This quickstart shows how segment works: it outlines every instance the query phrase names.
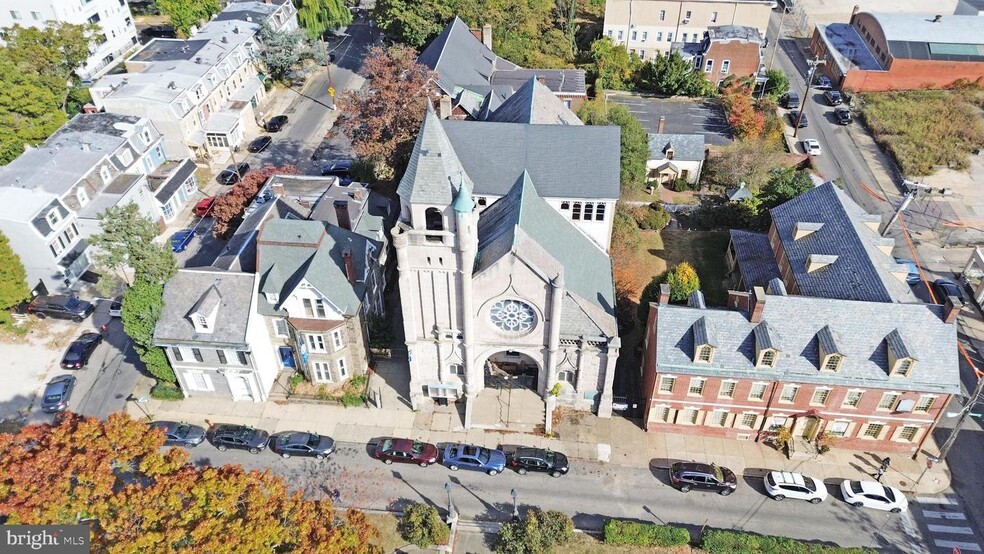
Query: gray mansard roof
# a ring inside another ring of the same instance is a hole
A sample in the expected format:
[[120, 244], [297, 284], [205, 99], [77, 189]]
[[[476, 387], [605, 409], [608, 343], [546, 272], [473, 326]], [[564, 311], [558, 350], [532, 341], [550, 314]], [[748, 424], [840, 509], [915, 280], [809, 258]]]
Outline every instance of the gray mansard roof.
[[705, 157], [705, 142], [703, 134], [648, 134], [649, 160], [660, 160], [667, 159], [666, 152], [672, 148], [674, 155], [673, 159], [683, 161], [702, 161]]
[[507, 254], [514, 253], [537, 265], [545, 273], [556, 275], [562, 273], [569, 298], [564, 301], [561, 333], [566, 336], [615, 336], [614, 309], [615, 303], [611, 262], [608, 256], [540, 197], [528, 173], [524, 172], [506, 195], [495, 202], [480, 215], [478, 229], [478, 259], [475, 270], [476, 277]]
[[[798, 293], [807, 296], [881, 302], [917, 302], [908, 284], [892, 274], [893, 270], [903, 276], [908, 270], [901, 269], [890, 254], [894, 241], [880, 236], [877, 231], [881, 220], [880, 216], [867, 213], [834, 184], [829, 182], [773, 208], [770, 212], [798, 288]], [[834, 262], [812, 272], [806, 271], [810, 256], [835, 256]], [[812, 229], [820, 224], [818, 229], [797, 240], [793, 237], [798, 224]]]
[[[208, 269], [181, 269], [165, 284], [163, 296], [163, 310], [154, 330], [154, 344], [161, 346], [179, 344], [242, 347], [247, 347], [246, 333], [251, 311], [251, 301], [254, 284], [254, 275]], [[217, 301], [219, 305], [212, 333], [198, 333], [189, 317], [203, 300], [211, 302]]]
[[471, 33], [467, 25], [460, 18], [456, 17], [448, 25], [423, 51], [418, 58], [418, 63], [426, 66], [438, 73], [437, 83], [446, 94], [453, 95], [456, 86], [468, 87], [468, 85], [489, 85], [492, 74], [497, 70], [505, 70], [520, 69], [517, 65], [496, 55]]
[[[943, 306], [933, 305], [865, 302], [767, 294], [761, 320], [767, 323], [772, 347], [780, 351], [775, 369], [756, 367], [755, 329], [761, 324], [750, 322], [746, 313], [727, 309], [702, 309], [672, 305], [659, 305], [655, 329], [657, 350], [656, 359], [658, 371], [733, 378], [743, 378], [832, 385], [952, 394], [961, 392], [955, 325], [943, 323]], [[701, 318], [715, 330], [715, 353], [711, 364], [693, 362], [694, 326]], [[889, 376], [888, 345], [897, 345], [900, 336], [907, 350], [917, 362], [909, 377]], [[836, 372], [821, 371], [818, 344], [823, 336], [836, 338], [836, 350], [844, 356], [840, 371]]]

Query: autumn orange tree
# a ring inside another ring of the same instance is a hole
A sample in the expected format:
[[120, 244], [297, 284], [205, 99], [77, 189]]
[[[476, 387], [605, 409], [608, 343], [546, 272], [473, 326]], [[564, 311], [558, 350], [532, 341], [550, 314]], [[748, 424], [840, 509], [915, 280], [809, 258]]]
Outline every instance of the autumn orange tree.
[[755, 82], [747, 78], [737, 79], [730, 77], [722, 85], [722, 102], [725, 108], [728, 120], [734, 134], [738, 138], [747, 138], [754, 139], [761, 136], [765, 127], [765, 117], [756, 110], [751, 95]]
[[402, 173], [409, 158], [428, 101], [436, 99], [435, 72], [417, 62], [417, 52], [409, 46], [395, 45], [387, 48], [375, 47], [370, 49], [360, 71], [369, 83], [364, 89], [348, 92], [339, 98], [340, 113], [334, 125], [334, 132], [341, 132], [351, 140], [353, 149], [360, 158], [370, 161], [375, 167], [377, 176], [390, 178]]
[[0, 434], [0, 513], [7, 514], [9, 524], [67, 524], [90, 522], [93, 551], [111, 553], [184, 552], [233, 553], [252, 552], [341, 553], [378, 552], [370, 543], [377, 533], [362, 513], [351, 510], [339, 518], [329, 500], [306, 500], [300, 492], [289, 492], [283, 480], [269, 472], [245, 471], [239, 466], [197, 468], [189, 464], [189, 453], [179, 449], [161, 450], [165, 435], [123, 414], [112, 414], [105, 422], [68, 413], [54, 424], [26, 426], [17, 434]]
[[296, 175], [300, 173], [296, 167], [289, 165], [278, 167], [268, 165], [256, 170], [250, 171], [225, 194], [218, 197], [212, 209], [211, 214], [215, 221], [213, 227], [213, 235], [218, 238], [225, 238], [233, 229], [238, 221], [243, 215], [245, 209], [253, 199], [266, 181], [273, 175]]

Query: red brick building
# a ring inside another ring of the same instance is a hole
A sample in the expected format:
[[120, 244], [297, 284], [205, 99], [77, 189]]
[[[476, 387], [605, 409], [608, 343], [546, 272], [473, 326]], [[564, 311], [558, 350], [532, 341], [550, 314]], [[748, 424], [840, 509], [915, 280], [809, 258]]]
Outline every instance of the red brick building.
[[702, 41], [693, 43], [675, 43], [672, 50], [680, 52], [684, 59], [692, 60], [695, 70], [703, 71], [710, 81], [718, 84], [731, 74], [737, 77], [755, 77], [758, 82], [765, 82], [765, 72], [762, 63], [762, 37], [756, 28], [732, 25], [709, 27]]
[[921, 304], [905, 282], [907, 270], [892, 259], [893, 241], [877, 234], [880, 218], [866, 213], [832, 183], [826, 183], [770, 211], [774, 222], [768, 234], [734, 230], [726, 257], [739, 291], [730, 291], [726, 308], [707, 308], [698, 292], [687, 306], [670, 305], [668, 289], [658, 303], [651, 304], [646, 333], [644, 365], [645, 428], [650, 431], [680, 432], [754, 441], [779, 425], [791, 429], [797, 451], [811, 451], [822, 434], [834, 435], [840, 447], [914, 453], [936, 423], [951, 395], [960, 393], [955, 321], [960, 309], [959, 299], [948, 299], [945, 306]]
[[940, 15], [867, 13], [855, 11], [849, 23], [817, 25], [811, 43], [811, 52], [827, 62], [817, 70], [828, 76], [838, 89], [853, 91], [878, 91], [944, 87], [959, 79], [975, 81], [984, 77], [984, 18], [970, 15]]

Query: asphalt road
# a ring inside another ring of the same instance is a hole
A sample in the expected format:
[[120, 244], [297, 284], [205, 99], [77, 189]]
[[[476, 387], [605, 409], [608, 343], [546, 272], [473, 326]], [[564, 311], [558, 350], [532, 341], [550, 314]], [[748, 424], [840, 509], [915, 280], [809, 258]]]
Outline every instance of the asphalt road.
[[571, 515], [578, 528], [598, 529], [611, 517], [687, 525], [694, 534], [703, 526], [744, 530], [854, 546], [876, 547], [891, 552], [911, 552], [918, 549], [905, 530], [914, 528], [909, 515], [852, 508], [841, 500], [836, 486], [828, 485], [831, 495], [827, 502], [817, 505], [789, 500], [777, 502], [765, 496], [760, 478], [743, 478], [736, 493], [728, 497], [702, 492], [681, 493], [669, 487], [666, 469], [649, 470], [608, 464], [576, 462], [569, 475], [557, 479], [533, 474], [522, 476], [509, 471], [495, 477], [468, 471], [453, 472], [441, 466], [385, 465], [369, 457], [366, 445], [341, 442], [338, 452], [328, 461], [300, 458], [282, 459], [269, 451], [254, 455], [240, 451], [219, 452], [206, 443], [191, 451], [194, 463], [216, 465], [237, 463], [248, 469], [270, 469], [286, 478], [291, 485], [310, 494], [334, 497], [340, 505], [362, 508], [385, 509], [400, 508], [410, 502], [429, 502], [444, 510], [447, 506], [445, 483], [452, 483], [451, 497], [462, 517], [490, 521], [507, 521], [512, 514], [511, 488], [516, 490], [521, 512], [531, 507], [560, 510]]

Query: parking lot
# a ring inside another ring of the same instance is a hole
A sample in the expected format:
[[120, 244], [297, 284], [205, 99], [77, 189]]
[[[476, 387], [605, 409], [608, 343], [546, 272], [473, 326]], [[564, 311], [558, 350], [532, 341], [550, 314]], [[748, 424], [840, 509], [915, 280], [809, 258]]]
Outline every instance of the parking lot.
[[646, 129], [647, 133], [658, 133], [659, 117], [665, 117], [664, 134], [703, 134], [707, 145], [725, 146], [731, 143], [734, 139], [722, 108], [718, 102], [714, 100], [679, 98], [658, 98], [629, 93], [609, 93], [608, 99], [627, 107]]

